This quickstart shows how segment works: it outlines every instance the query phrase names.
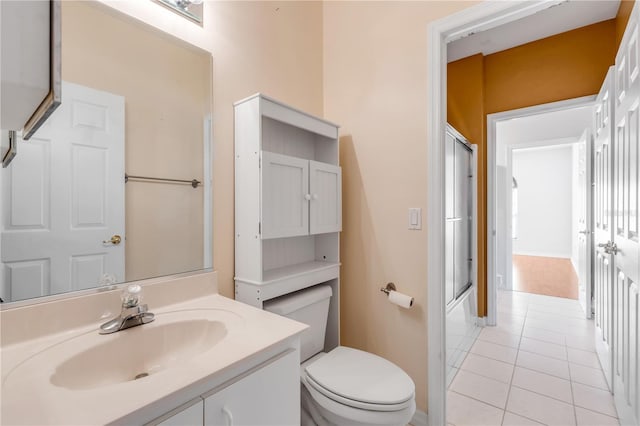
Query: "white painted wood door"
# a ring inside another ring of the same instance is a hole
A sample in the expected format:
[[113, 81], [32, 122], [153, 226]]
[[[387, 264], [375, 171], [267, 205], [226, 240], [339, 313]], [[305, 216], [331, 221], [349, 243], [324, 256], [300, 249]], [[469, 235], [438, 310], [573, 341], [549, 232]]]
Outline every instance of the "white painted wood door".
[[340, 232], [342, 227], [341, 214], [342, 209], [341, 200], [341, 168], [330, 164], [313, 161], [309, 161], [309, 192], [311, 196], [310, 205], [310, 211], [309, 230], [310, 234], [315, 234], [335, 232]]
[[309, 231], [309, 201], [311, 197], [308, 191], [309, 187], [309, 161], [304, 159], [274, 153], [262, 150], [261, 170], [262, 176], [261, 201], [262, 210], [261, 231], [262, 239], [280, 238], [293, 236], [308, 235]]
[[244, 425], [256, 425], [291, 426], [300, 424], [300, 402], [299, 351], [292, 351], [287, 354], [270, 362], [263, 367], [218, 391], [209, 396], [205, 395], [205, 426]]
[[586, 129], [581, 136], [577, 144], [578, 150], [578, 187], [579, 192], [578, 197], [578, 227], [580, 231], [578, 238], [578, 270], [579, 300], [585, 312], [586, 318], [590, 319], [592, 316], [592, 284], [591, 277], [592, 237], [591, 233], [592, 223], [591, 219], [592, 215], [592, 165], [592, 141], [590, 129]]
[[616, 58], [615, 83], [616, 92], [615, 129], [613, 160], [614, 179], [613, 184], [614, 211], [613, 230], [613, 248], [609, 250], [613, 253], [614, 283], [614, 298], [613, 302], [614, 316], [614, 395], [621, 424], [638, 424], [639, 414], [638, 370], [639, 344], [638, 333], [639, 286], [640, 282], [639, 263], [638, 173], [640, 128], [640, 67], [638, 61], [638, 22], [639, 10], [637, 2], [634, 7]]
[[[124, 215], [124, 98], [119, 96], [70, 83], [62, 82], [62, 103], [42, 128], [27, 142], [19, 141], [18, 154], [11, 166], [4, 170], [2, 193], [3, 217], [1, 239], [4, 270], [2, 297], [12, 301], [98, 286], [105, 273], [113, 275], [118, 282], [124, 281], [125, 222]], [[105, 243], [114, 235], [122, 236], [119, 244]]]
[[605, 252], [604, 246], [613, 239], [613, 194], [612, 190], [613, 174], [613, 161], [612, 152], [613, 146], [614, 88], [614, 71], [615, 67], [611, 67], [597, 97], [593, 112], [594, 153], [593, 166], [594, 197], [593, 204], [593, 236], [594, 240], [593, 271], [594, 292], [593, 296], [594, 306], [595, 340], [595, 347], [609, 387], [612, 390], [613, 362], [612, 345], [613, 339], [613, 310], [611, 305], [613, 298], [613, 262], [612, 255]]

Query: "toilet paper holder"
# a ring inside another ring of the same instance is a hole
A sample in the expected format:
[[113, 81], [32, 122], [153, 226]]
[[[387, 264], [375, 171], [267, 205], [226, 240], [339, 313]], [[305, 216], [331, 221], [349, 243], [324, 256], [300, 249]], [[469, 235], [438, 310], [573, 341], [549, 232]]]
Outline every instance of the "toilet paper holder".
[[380, 289], [381, 292], [383, 292], [388, 295], [390, 292], [391, 291], [396, 291], [396, 287], [394, 283], [391, 282], [387, 284], [386, 287]]

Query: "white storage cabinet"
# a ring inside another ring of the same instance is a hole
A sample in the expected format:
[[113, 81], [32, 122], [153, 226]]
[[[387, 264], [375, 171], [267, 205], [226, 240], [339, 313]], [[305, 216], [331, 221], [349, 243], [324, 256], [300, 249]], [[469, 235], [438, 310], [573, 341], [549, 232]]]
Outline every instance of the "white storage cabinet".
[[300, 382], [299, 373], [300, 351], [292, 348], [276, 356], [221, 384], [209, 391], [154, 420], [145, 426], [218, 426], [237, 425], [291, 426], [298, 425], [300, 421]]
[[262, 309], [264, 301], [322, 283], [332, 286], [333, 295], [330, 306], [325, 351], [338, 345], [339, 313], [339, 269], [340, 265], [339, 238], [342, 222], [341, 170], [339, 166], [338, 126], [260, 94], [235, 103], [235, 299]]

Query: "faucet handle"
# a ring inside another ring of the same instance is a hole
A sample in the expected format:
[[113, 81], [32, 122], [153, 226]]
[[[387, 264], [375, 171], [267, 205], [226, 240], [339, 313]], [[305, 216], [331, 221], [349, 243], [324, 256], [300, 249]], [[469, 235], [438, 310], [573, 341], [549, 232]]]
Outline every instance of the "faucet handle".
[[141, 295], [142, 290], [141, 286], [136, 284], [128, 285], [123, 292], [122, 297], [122, 304], [124, 308], [130, 308], [135, 307], [139, 305], [142, 298], [142, 293]]

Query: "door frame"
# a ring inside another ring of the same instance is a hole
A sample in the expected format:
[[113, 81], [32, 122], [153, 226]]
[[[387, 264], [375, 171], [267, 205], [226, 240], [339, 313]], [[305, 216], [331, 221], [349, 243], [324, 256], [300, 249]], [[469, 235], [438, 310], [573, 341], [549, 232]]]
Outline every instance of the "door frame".
[[446, 316], [444, 282], [445, 213], [444, 208], [444, 151], [446, 124], [447, 98], [447, 43], [464, 37], [470, 34], [492, 28], [517, 20], [562, 3], [564, 0], [545, 0], [535, 1], [520, 0], [511, 2], [483, 2], [432, 22], [428, 24], [427, 39], [427, 165], [427, 198], [426, 223], [429, 234], [427, 240], [427, 337], [428, 341], [427, 356], [427, 369], [428, 405], [429, 409], [428, 422], [432, 425], [441, 425], [446, 423], [446, 340], [445, 320]]
[[[596, 96], [590, 95], [582, 97], [528, 107], [487, 115], [487, 232], [488, 236], [487, 245], [487, 325], [496, 325], [497, 313], [497, 290], [498, 286], [496, 280], [497, 261], [498, 257], [496, 232], [497, 228], [497, 211], [496, 207], [497, 197], [497, 122], [541, 114], [594, 105]], [[537, 143], [517, 144], [521, 148], [568, 143], [573, 141], [567, 140], [551, 140]], [[508, 269], [505, 279], [512, 279], [511, 273]], [[508, 253], [512, 251], [511, 243], [507, 242]], [[507, 149], [512, 149], [515, 145], [508, 144]], [[507, 217], [508, 224], [511, 224], [511, 218]], [[573, 142], [577, 142], [576, 138]]]

